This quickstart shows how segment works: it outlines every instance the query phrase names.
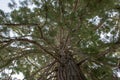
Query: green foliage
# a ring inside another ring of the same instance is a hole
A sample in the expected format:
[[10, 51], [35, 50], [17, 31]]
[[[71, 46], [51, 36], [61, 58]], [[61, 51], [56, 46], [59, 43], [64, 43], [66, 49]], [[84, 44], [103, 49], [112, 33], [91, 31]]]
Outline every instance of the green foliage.
[[[54, 70], [57, 64], [54, 64], [49, 70], [48, 64], [52, 64], [53, 60], [58, 61], [60, 56], [61, 56], [60, 51], [62, 50], [67, 53], [70, 52], [77, 61], [75, 62], [79, 62], [83, 59], [87, 57], [88, 59], [84, 64], [80, 66], [82, 69], [88, 80], [111, 80], [113, 77], [113, 68], [117, 67], [118, 60], [120, 55], [116, 54], [119, 50], [120, 44], [119, 36], [120, 28], [120, 14], [119, 6], [120, 0], [24, 0], [20, 1], [19, 7], [14, 0], [8, 5], [13, 10], [9, 13], [5, 13], [4, 11], [0, 10], [0, 70], [4, 70], [1, 73], [5, 74], [4, 71], [6, 69], [12, 70], [15, 74], [21, 72], [25, 75], [25, 80], [36, 80], [42, 76], [46, 79], [51, 76], [54, 76]], [[3, 79], [5, 77], [0, 76], [0, 79]], [[96, 16], [101, 19], [95, 19]]]

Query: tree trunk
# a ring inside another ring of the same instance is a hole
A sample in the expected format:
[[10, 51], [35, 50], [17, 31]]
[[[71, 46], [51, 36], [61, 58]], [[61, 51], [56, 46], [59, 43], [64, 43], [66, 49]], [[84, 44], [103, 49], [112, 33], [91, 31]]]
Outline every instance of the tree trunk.
[[82, 72], [80, 68], [72, 57], [71, 55], [63, 55], [65, 56], [61, 56], [60, 61], [61, 59], [62, 64], [59, 63], [57, 69], [58, 67], [57, 74], [57, 80], [87, 80]]

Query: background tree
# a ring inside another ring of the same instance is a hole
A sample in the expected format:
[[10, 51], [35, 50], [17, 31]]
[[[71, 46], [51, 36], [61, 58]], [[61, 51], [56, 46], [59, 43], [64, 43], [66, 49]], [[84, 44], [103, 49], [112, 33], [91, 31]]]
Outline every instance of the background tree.
[[[120, 9], [120, 0], [23, 0], [19, 1], [19, 5], [13, 0], [9, 3], [9, 7], [13, 10], [9, 13], [6, 13], [0, 9], [0, 65], [1, 79], [9, 78], [10, 79], [12, 75], [21, 72], [24, 74], [24, 79], [27, 80], [117, 80], [118, 78], [116, 74], [119, 70], [118, 64], [120, 56], [120, 36], [120, 13], [119, 15]], [[12, 72], [8, 74], [4, 72], [6, 69]]]

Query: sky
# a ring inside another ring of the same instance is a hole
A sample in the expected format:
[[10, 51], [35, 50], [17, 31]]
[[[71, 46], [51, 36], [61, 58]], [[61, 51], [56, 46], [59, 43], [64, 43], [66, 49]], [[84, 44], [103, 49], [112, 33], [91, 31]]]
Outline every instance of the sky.
[[0, 9], [1, 9], [6, 12], [9, 12], [10, 10], [10, 8], [8, 8], [8, 2], [10, 2], [10, 0], [0, 0]]

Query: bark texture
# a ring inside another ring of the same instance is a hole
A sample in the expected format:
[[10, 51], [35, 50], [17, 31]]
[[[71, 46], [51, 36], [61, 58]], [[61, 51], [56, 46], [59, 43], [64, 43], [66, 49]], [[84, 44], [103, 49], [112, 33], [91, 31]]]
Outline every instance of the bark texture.
[[62, 64], [59, 63], [57, 73], [57, 80], [87, 80], [82, 72], [80, 68], [72, 57], [71, 55], [63, 55], [65, 56], [61, 56], [60, 61], [61, 59]]

